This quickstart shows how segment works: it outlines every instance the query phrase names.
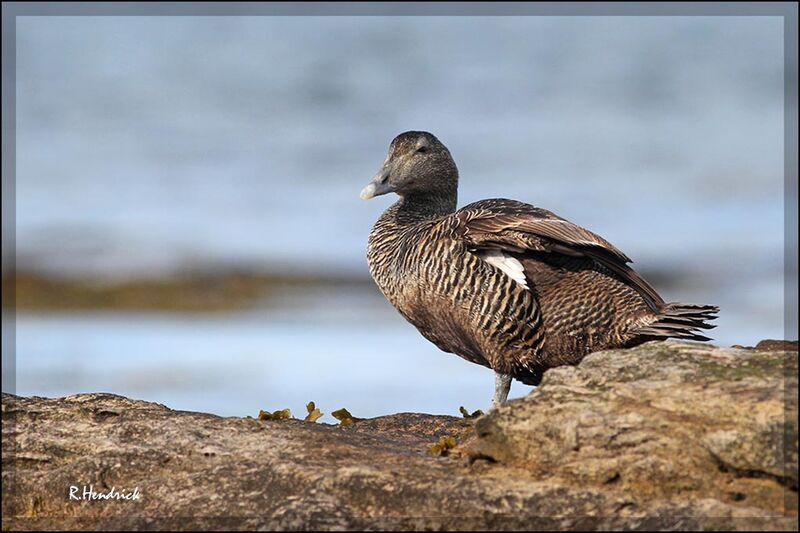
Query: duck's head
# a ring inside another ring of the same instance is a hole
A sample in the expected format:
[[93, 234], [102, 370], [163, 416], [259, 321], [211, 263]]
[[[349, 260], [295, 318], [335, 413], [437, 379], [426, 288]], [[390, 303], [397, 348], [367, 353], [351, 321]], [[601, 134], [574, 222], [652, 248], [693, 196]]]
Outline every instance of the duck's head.
[[403, 197], [416, 196], [456, 197], [458, 181], [458, 170], [447, 148], [431, 133], [419, 131], [409, 131], [399, 135], [391, 142], [387, 156], [382, 167], [372, 180], [361, 192], [361, 198], [367, 200], [393, 191]]

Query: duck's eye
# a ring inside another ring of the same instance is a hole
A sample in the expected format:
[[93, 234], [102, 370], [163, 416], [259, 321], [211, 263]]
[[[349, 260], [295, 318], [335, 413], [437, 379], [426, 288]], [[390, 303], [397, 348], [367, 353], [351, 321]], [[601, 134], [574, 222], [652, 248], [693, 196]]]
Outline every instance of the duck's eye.
[[416, 153], [423, 153], [427, 152], [428, 148], [425, 146], [420, 146], [416, 149]]

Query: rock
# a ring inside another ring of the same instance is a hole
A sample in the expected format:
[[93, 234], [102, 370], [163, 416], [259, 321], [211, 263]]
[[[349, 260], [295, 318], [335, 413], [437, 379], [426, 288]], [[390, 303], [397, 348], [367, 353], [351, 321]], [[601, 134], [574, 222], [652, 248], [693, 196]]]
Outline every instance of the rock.
[[791, 351], [798, 352], [798, 341], [778, 340], [770, 339], [766, 339], [758, 342], [755, 347], [738, 345], [733, 345], [732, 348], [762, 351]]
[[[684, 343], [650, 343], [637, 348], [592, 354], [580, 366], [549, 370], [538, 390], [478, 419], [406, 413], [357, 421], [345, 427], [291, 420], [264, 421], [171, 410], [161, 405], [108, 394], [85, 394], [56, 399], [3, 395], [3, 528], [16, 529], [510, 529], [788, 529], [797, 527], [797, 431], [796, 404], [797, 380], [797, 353], [747, 351]], [[111, 501], [70, 499], [70, 486], [122, 494], [132, 499]], [[450, 435], [459, 444], [444, 457], [431, 454], [430, 447]]]
[[576, 486], [613, 486], [617, 490], [650, 498], [713, 498], [719, 501], [739, 501], [761, 509], [776, 509], [788, 491], [797, 491], [797, 352], [759, 352], [684, 344], [652, 343], [630, 350], [601, 352], [589, 355], [578, 367], [562, 367], [547, 372], [539, 390], [519, 402], [511, 402], [478, 421], [474, 453], [530, 472], [538, 479], [559, 479]]
[[767, 339], [759, 342], [754, 349], [758, 351], [798, 351], [798, 341], [777, 340]]

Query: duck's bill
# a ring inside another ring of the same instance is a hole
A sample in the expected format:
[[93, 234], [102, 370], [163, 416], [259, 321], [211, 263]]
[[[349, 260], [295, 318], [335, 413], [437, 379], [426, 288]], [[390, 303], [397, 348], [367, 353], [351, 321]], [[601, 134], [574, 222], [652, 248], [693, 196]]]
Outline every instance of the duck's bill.
[[375, 196], [376, 186], [374, 183], [370, 183], [365, 187], [363, 188], [360, 194], [360, 198], [363, 200], [369, 200]]
[[359, 197], [363, 200], [368, 200], [376, 196], [378, 196], [392, 192], [392, 190], [388, 180], [389, 174], [388, 169], [383, 168], [364, 189], [363, 187]]

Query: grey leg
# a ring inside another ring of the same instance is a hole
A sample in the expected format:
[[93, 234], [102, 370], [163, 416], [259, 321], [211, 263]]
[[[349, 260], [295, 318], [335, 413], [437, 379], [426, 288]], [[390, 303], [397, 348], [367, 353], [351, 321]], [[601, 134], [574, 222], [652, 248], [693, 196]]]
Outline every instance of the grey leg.
[[492, 403], [492, 409], [496, 408], [506, 402], [510, 390], [512, 378], [511, 376], [495, 372], [495, 394]]

